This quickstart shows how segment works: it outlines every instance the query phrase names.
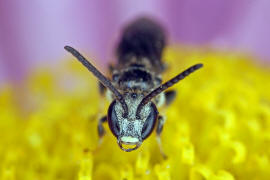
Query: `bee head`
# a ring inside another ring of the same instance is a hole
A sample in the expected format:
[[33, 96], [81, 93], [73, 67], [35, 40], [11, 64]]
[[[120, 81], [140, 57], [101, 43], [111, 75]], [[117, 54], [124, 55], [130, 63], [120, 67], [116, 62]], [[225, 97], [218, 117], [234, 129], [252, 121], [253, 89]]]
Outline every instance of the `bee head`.
[[158, 116], [158, 112], [156, 107], [154, 103], [150, 102], [145, 105], [142, 109], [139, 116], [137, 116], [137, 110], [140, 103], [143, 98], [143, 95], [132, 93], [128, 93], [123, 96], [128, 107], [128, 112], [126, 117], [123, 109], [121, 103], [115, 100], [111, 104], [108, 111], [108, 117], [107, 117], [110, 129], [117, 139], [118, 144], [122, 150], [129, 152], [138, 148], [145, 139], [150, 135], [153, 130]]

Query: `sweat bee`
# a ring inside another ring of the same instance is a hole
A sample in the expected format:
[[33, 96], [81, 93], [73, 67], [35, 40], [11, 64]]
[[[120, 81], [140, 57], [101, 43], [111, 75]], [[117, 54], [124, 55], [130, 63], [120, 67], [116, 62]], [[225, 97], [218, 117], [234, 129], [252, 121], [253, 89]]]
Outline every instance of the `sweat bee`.
[[162, 150], [160, 137], [165, 120], [164, 116], [159, 114], [158, 107], [171, 104], [177, 93], [173, 90], [165, 91], [166, 90], [190, 74], [203, 66], [202, 64], [197, 64], [190, 67], [163, 84], [161, 75], [166, 68], [162, 60], [163, 51], [166, 44], [166, 38], [163, 27], [151, 19], [145, 18], [139, 18], [124, 28], [116, 50], [117, 63], [110, 68], [111, 77], [107, 78], [94, 66], [76, 50], [68, 45], [64, 48], [80, 61], [93, 75], [97, 77], [100, 83], [100, 91], [102, 95], [107, 91], [112, 99], [112, 101], [108, 109], [107, 115], [101, 118], [98, 123], [98, 134], [101, 139], [105, 132], [103, 125], [108, 122], [110, 130], [117, 139], [117, 143], [122, 150], [129, 152], [138, 148], [142, 143], [152, 132], [156, 128], [157, 139], [162, 153], [165, 156]]

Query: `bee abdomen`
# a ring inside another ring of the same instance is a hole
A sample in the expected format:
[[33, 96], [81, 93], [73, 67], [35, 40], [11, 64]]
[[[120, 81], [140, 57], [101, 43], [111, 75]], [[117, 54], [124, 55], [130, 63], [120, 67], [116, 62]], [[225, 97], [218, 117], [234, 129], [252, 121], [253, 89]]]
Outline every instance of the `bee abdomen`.
[[161, 26], [152, 20], [145, 18], [140, 18], [135, 21], [124, 28], [123, 34], [119, 42], [117, 49], [117, 54], [118, 60], [120, 64], [124, 64], [132, 58], [129, 57], [135, 57], [139, 59], [142, 58], [146, 58], [150, 60], [152, 65], [156, 66], [160, 65], [161, 61], [162, 53], [166, 43], [166, 39], [165, 34]]

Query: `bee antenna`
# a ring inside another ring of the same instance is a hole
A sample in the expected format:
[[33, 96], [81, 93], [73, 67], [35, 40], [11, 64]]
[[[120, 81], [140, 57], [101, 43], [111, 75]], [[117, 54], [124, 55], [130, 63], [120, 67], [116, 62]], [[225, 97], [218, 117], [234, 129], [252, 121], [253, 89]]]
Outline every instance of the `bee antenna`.
[[158, 95], [162, 92], [175, 84], [186, 77], [190, 74], [202, 67], [203, 67], [203, 64], [197, 64], [190, 67], [173, 78], [159, 86], [159, 87], [150, 92], [148, 95], [143, 98], [139, 105], [137, 109], [136, 116], [139, 117], [140, 117], [140, 112], [143, 106], [147, 104], [151, 99]]
[[111, 90], [111, 92], [115, 95], [116, 99], [120, 102], [124, 110], [124, 117], [127, 117], [128, 113], [128, 107], [125, 101], [123, 96], [122, 95], [112, 84], [109, 79], [108, 79], [98, 70], [85, 58], [76, 50], [73, 48], [69, 46], [66, 46], [63, 48], [69, 52], [81, 62], [89, 71], [93, 73], [104, 86]]

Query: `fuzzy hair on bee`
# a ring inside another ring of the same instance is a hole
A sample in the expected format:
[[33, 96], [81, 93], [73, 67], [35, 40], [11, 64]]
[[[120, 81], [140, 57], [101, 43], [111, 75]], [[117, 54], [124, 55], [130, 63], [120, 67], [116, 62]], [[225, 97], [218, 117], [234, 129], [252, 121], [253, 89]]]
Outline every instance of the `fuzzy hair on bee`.
[[64, 48], [75, 57], [91, 72], [96, 76], [100, 83], [100, 90], [101, 94], [107, 93], [112, 101], [108, 109], [108, 113], [98, 121], [98, 134], [101, 139], [105, 133], [103, 123], [108, 122], [110, 130], [117, 139], [117, 143], [122, 150], [129, 152], [138, 148], [142, 143], [155, 129], [157, 135], [157, 139], [162, 155], [166, 157], [165, 153], [163, 152], [160, 137], [165, 120], [163, 115], [159, 114], [158, 108], [164, 105], [168, 105], [172, 102], [176, 95], [175, 90], [166, 90], [203, 66], [202, 64], [197, 64], [190, 67], [163, 84], [162, 81], [162, 74], [165, 70], [165, 66], [162, 60], [163, 51], [166, 45], [166, 37], [162, 26], [150, 19], [146, 18], [139, 18], [129, 24], [124, 28], [116, 50], [116, 55], [117, 61], [115, 65], [110, 67], [111, 78], [107, 78], [94, 66], [76, 50], [68, 45]]

